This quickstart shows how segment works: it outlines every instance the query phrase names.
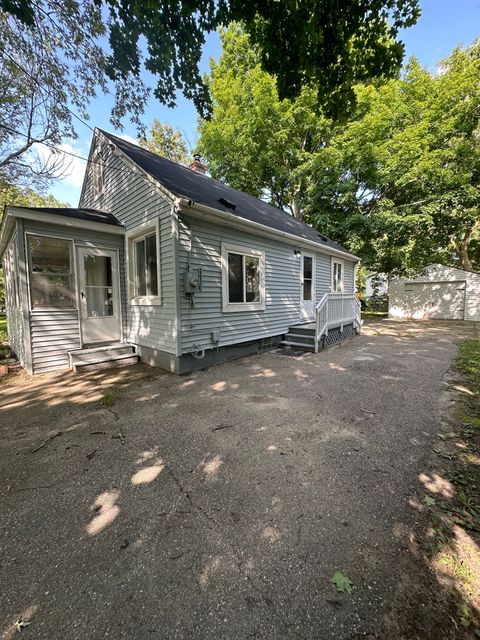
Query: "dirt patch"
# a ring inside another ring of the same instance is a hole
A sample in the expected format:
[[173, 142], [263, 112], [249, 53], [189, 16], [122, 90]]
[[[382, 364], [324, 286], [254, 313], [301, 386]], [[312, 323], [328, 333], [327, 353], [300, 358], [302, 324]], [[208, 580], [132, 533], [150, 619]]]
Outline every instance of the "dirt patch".
[[[355, 638], [440, 638], [439, 629], [458, 625], [457, 600], [448, 601], [449, 575], [470, 578], [461, 564], [444, 555], [437, 560], [445, 569], [445, 584], [438, 579], [428, 542], [434, 512], [454, 484], [444, 467], [453, 462], [433, 452], [450, 453], [441, 437], [454, 428], [440, 421], [451, 400], [446, 374], [469, 327], [454, 324], [378, 323], [357, 338], [319, 353], [288, 359], [272, 352], [250, 357], [185, 377], [176, 377], [142, 365], [75, 376], [71, 372], [17, 380], [0, 388], [0, 489], [1, 531], [0, 637], [11, 638], [18, 620], [31, 623], [21, 631], [25, 638], [74, 640], [109, 637], [136, 640], [154, 637], [215, 639], [224, 638], [351, 640]], [[339, 592], [331, 578], [341, 573], [352, 583], [351, 592]], [[425, 496], [435, 500], [434, 506], [425, 503]]]
[[478, 415], [480, 408], [478, 382], [480, 378], [479, 358], [474, 366], [472, 361], [462, 369], [472, 375], [462, 375], [454, 366], [445, 376], [445, 384], [438, 430], [426, 467], [426, 472], [420, 476], [426, 493], [412, 498], [412, 506], [419, 512], [409, 535], [409, 554], [403, 557], [398, 568], [399, 583], [391, 608], [386, 615], [380, 633], [371, 637], [417, 640], [435, 640], [439, 638], [455, 640], [474, 640], [480, 636], [480, 420]]

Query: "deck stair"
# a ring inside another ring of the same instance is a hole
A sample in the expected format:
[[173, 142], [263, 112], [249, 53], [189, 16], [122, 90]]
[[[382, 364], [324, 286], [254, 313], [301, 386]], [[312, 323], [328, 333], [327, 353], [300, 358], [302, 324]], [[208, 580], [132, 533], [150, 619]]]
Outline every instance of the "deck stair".
[[355, 294], [335, 293], [325, 293], [315, 307], [314, 321], [291, 326], [280, 344], [288, 349], [293, 348], [299, 350], [318, 352], [319, 349], [336, 344], [359, 333], [362, 325], [361, 314], [361, 305]]
[[306, 351], [314, 351], [315, 347], [315, 323], [311, 323], [301, 324], [290, 327], [289, 331], [280, 343], [283, 346]]
[[99, 346], [73, 350], [68, 352], [70, 367], [76, 372], [87, 371], [120, 366], [126, 366], [137, 363], [140, 359], [136, 349], [136, 346], [128, 343], [113, 343], [107, 345], [103, 344]]

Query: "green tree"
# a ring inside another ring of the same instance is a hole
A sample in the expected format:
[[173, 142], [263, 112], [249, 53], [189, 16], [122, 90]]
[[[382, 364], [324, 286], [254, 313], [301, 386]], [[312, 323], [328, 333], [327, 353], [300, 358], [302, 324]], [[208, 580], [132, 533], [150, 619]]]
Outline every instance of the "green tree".
[[480, 44], [478, 40], [469, 47], [455, 50], [441, 65], [441, 74], [431, 74], [414, 60], [410, 62], [402, 79], [391, 81], [380, 88], [358, 87], [358, 109], [356, 117], [333, 136], [328, 145], [312, 159], [310, 170], [315, 177], [305, 197], [309, 220], [327, 230], [334, 229], [336, 237], [354, 246], [371, 267], [381, 271], [403, 273], [416, 270], [431, 261], [456, 264], [467, 270], [479, 269], [478, 250], [480, 230], [480, 153], [479, 144], [480, 82]]
[[[122, 119], [128, 114], [138, 125], [148, 93], [140, 79], [131, 74], [120, 79], [108, 75], [108, 53], [103, 50], [103, 40], [108, 30], [102, 16], [102, 7], [93, 1], [81, 1], [32, 3], [12, 2], [0, 2], [0, 32], [2, 36], [0, 47], [0, 175], [8, 181], [20, 184], [29, 184], [35, 188], [62, 174], [62, 154], [57, 154], [53, 148], [66, 139], [76, 138], [74, 108], [82, 119], [88, 119], [87, 107], [98, 91], [110, 91], [116, 96], [111, 118], [113, 125], [119, 127]], [[37, 154], [38, 143], [48, 146], [53, 153]], [[47, 162], [41, 160], [45, 157], [49, 158]]]
[[152, 152], [160, 155], [172, 161], [183, 164], [188, 164], [191, 159], [186, 142], [180, 130], [173, 127], [169, 124], [162, 124], [155, 118], [152, 124], [148, 135], [140, 138], [140, 145]]
[[[69, 60], [78, 72], [78, 91], [67, 82], [64, 89], [77, 100], [93, 96], [82, 91], [84, 85], [91, 91], [96, 82], [104, 86], [107, 79], [115, 83], [118, 99], [113, 114], [114, 120], [129, 110], [136, 114], [143, 104], [136, 102], [143, 86], [137, 84], [143, 66], [157, 77], [154, 93], [159, 101], [168, 105], [175, 104], [176, 90], [182, 90], [186, 97], [193, 100], [199, 112], [204, 116], [209, 110], [209, 95], [198, 68], [206, 33], [240, 20], [259, 50], [262, 68], [276, 76], [280, 97], [297, 97], [305, 86], [313, 86], [319, 102], [338, 115], [346, 112], [354, 101], [353, 84], [375, 78], [392, 77], [399, 71], [405, 48], [398, 38], [400, 30], [415, 23], [420, 13], [417, 0], [344, 0], [340, 3], [327, 0], [221, 0], [165, 0], [161, 2], [116, 0], [72, 0], [64, 3], [48, 0], [39, 4], [33, 0], [0, 0], [0, 8], [17, 23], [27, 27], [32, 37], [29, 44], [40, 41], [53, 30], [58, 37], [54, 43], [49, 36], [45, 45], [52, 45], [58, 61], [57, 77], [75, 78], [61, 61]], [[104, 52], [99, 43], [108, 36], [109, 51]], [[146, 56], [140, 45], [142, 38], [146, 40]]]
[[197, 147], [204, 156], [212, 176], [226, 182], [234, 187], [262, 198], [300, 218], [303, 214], [302, 200], [309, 178], [304, 168], [312, 154], [321, 148], [330, 129], [329, 121], [316, 113], [316, 98], [313, 89], [304, 89], [296, 100], [280, 100], [274, 78], [262, 69], [258, 52], [250, 45], [250, 38], [240, 25], [234, 24], [221, 34], [223, 51], [218, 64], [211, 62], [211, 72], [208, 82], [212, 97], [213, 111], [210, 120], [201, 120], [199, 125], [200, 137]]
[[47, 195], [39, 193], [28, 187], [20, 187], [8, 183], [4, 180], [0, 179], [0, 222], [3, 216], [4, 209], [6, 205], [31, 207], [69, 207], [69, 203], [63, 203], [59, 201], [50, 194]]
[[379, 86], [356, 86], [357, 108], [350, 121], [339, 123], [317, 114], [314, 96], [305, 89], [296, 100], [280, 100], [273, 78], [262, 70], [256, 51], [240, 26], [232, 26], [223, 35], [223, 53], [218, 65], [213, 64], [209, 80], [213, 101], [213, 114], [210, 121], [201, 120], [199, 148], [205, 156], [212, 175], [254, 195], [262, 197], [304, 219], [360, 256], [369, 270], [397, 273], [413, 272], [432, 261], [458, 265], [467, 269], [479, 269], [480, 222], [479, 205], [479, 138], [480, 88], [479, 43], [453, 52], [442, 64], [442, 73], [432, 74], [412, 59], [401, 77]]

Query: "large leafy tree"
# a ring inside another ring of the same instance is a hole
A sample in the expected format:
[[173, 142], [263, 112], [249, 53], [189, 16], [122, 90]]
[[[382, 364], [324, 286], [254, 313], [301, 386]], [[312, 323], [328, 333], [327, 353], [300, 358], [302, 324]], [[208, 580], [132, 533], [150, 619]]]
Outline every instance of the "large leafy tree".
[[143, 69], [154, 76], [153, 90], [156, 97], [163, 104], [173, 107], [178, 90], [193, 102], [201, 115], [208, 116], [211, 109], [209, 91], [198, 70], [206, 33], [240, 19], [257, 47], [261, 67], [275, 75], [280, 97], [296, 97], [309, 87], [317, 103], [339, 117], [349, 111], [354, 101], [353, 84], [367, 79], [392, 77], [399, 69], [403, 55], [403, 45], [398, 38], [399, 30], [415, 23], [419, 15], [418, 0], [342, 0], [341, 4], [326, 0], [219, 0], [164, 0], [160, 2], [117, 0], [0, 0], [0, 130], [0, 171], [10, 179], [14, 176], [23, 180], [47, 179], [58, 175], [58, 162], [46, 166], [34, 161], [34, 148], [38, 141], [53, 148], [63, 139], [75, 137], [74, 119], [78, 116], [86, 120], [88, 104], [98, 91], [113, 92], [115, 100], [110, 120], [117, 129], [127, 114], [144, 134], [140, 118], [151, 88], [144, 83]]
[[369, 85], [356, 87], [358, 106], [348, 122], [338, 123], [316, 113], [315, 102], [307, 89], [295, 100], [280, 100], [273, 78], [261, 69], [256, 51], [240, 27], [232, 27], [224, 34], [224, 51], [218, 65], [213, 65], [210, 82], [213, 104], [213, 118], [200, 123], [200, 148], [205, 155], [212, 174], [236, 187], [264, 198], [306, 220], [362, 257], [367, 267], [394, 273], [414, 271], [432, 261], [457, 264], [467, 269], [479, 269], [480, 222], [479, 143], [480, 86], [479, 43], [455, 51], [442, 64], [441, 73], [432, 74], [412, 59], [401, 78], [392, 80], [379, 87]]
[[[52, 178], [62, 175], [62, 154], [58, 154], [55, 149], [64, 139], [76, 137], [75, 120], [88, 118], [88, 104], [98, 91], [111, 91], [116, 95], [111, 120], [116, 127], [128, 113], [138, 125], [148, 92], [142, 82], [132, 74], [118, 79], [110, 79], [107, 72], [109, 62], [102, 40], [107, 33], [100, 6], [93, 2], [60, 2], [52, 1], [33, 3], [20, 2], [0, 2], [0, 31], [2, 35], [0, 45], [0, 177], [18, 184], [30, 184], [38, 188]], [[51, 153], [38, 153], [39, 143], [50, 148]]]
[[22, 71], [11, 59], [0, 59], [0, 174], [5, 180], [19, 184], [29, 183], [39, 185], [52, 178], [61, 176], [64, 165], [63, 155], [53, 153], [45, 154], [35, 153], [35, 144], [58, 145], [62, 138], [71, 134], [71, 129], [68, 114], [57, 102], [55, 94], [48, 93], [40, 88], [40, 83], [46, 81], [45, 69], [24, 56], [23, 63], [28, 70]]
[[[391, 77], [397, 72], [402, 62], [404, 47], [398, 39], [399, 30], [415, 23], [419, 15], [418, 0], [344, 0], [340, 3], [323, 0], [220, 0], [165, 0], [161, 2], [116, 0], [70, 0], [60, 3], [53, 0], [0, 0], [0, 7], [8, 18], [23, 26], [37, 42], [53, 29], [57, 36], [53, 49], [57, 54], [60, 72], [71, 78], [62, 61], [67, 60], [79, 70], [77, 100], [90, 73], [94, 82], [103, 83], [106, 77], [116, 83], [119, 92], [115, 118], [126, 108], [135, 109], [135, 95], [125, 83], [139, 77], [142, 64], [157, 77], [155, 96], [165, 104], [174, 104], [177, 89], [193, 100], [201, 114], [208, 112], [208, 92], [199, 72], [199, 64], [206, 33], [235, 21], [242, 21], [252, 40], [259, 48], [262, 67], [277, 77], [280, 97], [296, 97], [306, 85], [315, 87], [318, 100], [337, 113], [344, 112], [355, 98], [351, 87], [357, 82], [373, 78]], [[110, 50], [106, 53], [100, 45], [102, 36], [108, 36]], [[141, 53], [140, 40], [146, 40], [146, 54]]]
[[221, 34], [223, 50], [218, 65], [212, 61], [209, 82], [213, 108], [212, 118], [199, 121], [200, 136], [198, 148], [204, 155], [210, 172], [213, 177], [227, 182], [234, 187], [266, 200], [299, 218], [303, 216], [303, 197], [309, 178], [305, 167], [312, 155], [323, 146], [331, 128], [327, 119], [316, 112], [316, 98], [313, 89], [305, 88], [296, 100], [280, 99], [274, 78], [262, 69], [258, 50], [251, 45], [250, 37], [239, 24], [234, 24]]
[[190, 154], [184, 137], [181, 131], [169, 124], [164, 124], [155, 118], [151, 126], [148, 134], [140, 138], [140, 145], [145, 148], [170, 160], [182, 164], [188, 164], [192, 159]]
[[364, 87], [358, 89], [359, 106], [356, 118], [336, 133], [327, 146], [312, 159], [310, 169], [315, 178], [305, 199], [309, 220], [334, 232], [338, 238], [355, 246], [376, 268], [390, 272], [411, 272], [434, 260], [458, 265], [467, 270], [479, 269], [480, 219], [480, 41], [469, 47], [455, 50], [441, 65], [441, 73], [433, 74], [411, 60], [402, 79], [390, 82], [380, 88]]

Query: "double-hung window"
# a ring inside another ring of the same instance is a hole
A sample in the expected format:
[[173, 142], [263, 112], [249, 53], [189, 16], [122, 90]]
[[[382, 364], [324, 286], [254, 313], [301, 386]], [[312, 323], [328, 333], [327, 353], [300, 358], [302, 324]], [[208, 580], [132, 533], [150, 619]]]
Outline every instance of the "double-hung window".
[[344, 264], [343, 260], [332, 258], [332, 293], [344, 293]]
[[129, 290], [132, 304], [147, 304], [156, 305], [160, 304], [160, 272], [159, 233], [158, 222], [146, 224], [127, 233], [127, 245], [129, 272]]
[[65, 239], [28, 235], [29, 273], [31, 308], [74, 308], [74, 287], [72, 247], [72, 242]]
[[265, 293], [264, 289], [265, 269], [265, 256], [264, 252], [237, 245], [222, 244], [222, 283], [223, 311], [238, 311], [261, 310], [265, 309]]

